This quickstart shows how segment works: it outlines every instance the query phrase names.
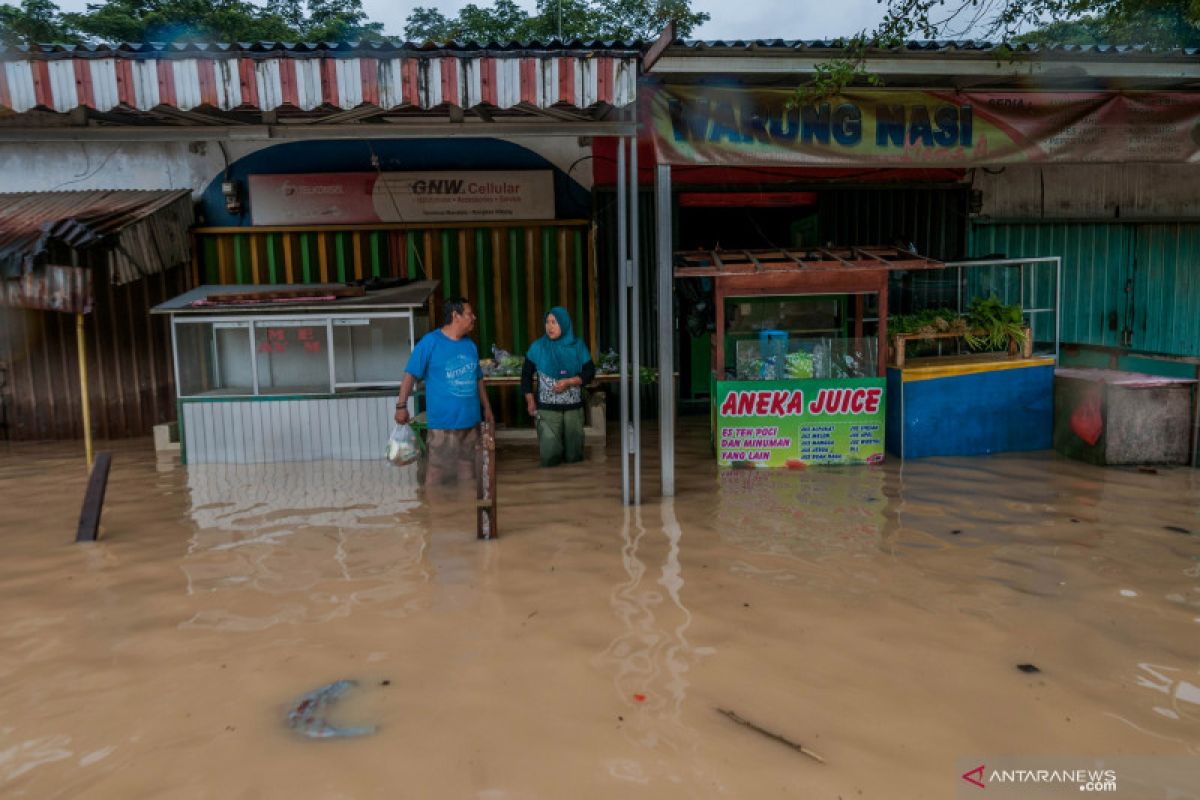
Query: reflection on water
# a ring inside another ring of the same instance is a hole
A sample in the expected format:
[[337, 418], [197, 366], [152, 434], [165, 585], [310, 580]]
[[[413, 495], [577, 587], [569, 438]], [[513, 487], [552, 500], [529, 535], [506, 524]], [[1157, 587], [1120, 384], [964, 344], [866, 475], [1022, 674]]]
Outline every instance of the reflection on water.
[[[643, 516], [654, 513], [648, 509], [624, 510], [622, 529], [621, 564], [628, 579], [614, 587], [609, 599], [612, 610], [622, 628], [596, 661], [611, 673], [617, 705], [623, 709], [621, 732], [625, 739], [645, 752], [651, 772], [676, 784], [686, 780], [680, 769], [686, 766], [686, 779], [704, 784], [710, 775], [697, 752], [698, 733], [683, 720], [690, 671], [702, 656], [713, 653], [712, 648], [692, 646], [686, 634], [693, 617], [681, 599], [684, 580], [679, 557], [682, 531], [676, 519], [672, 500], [661, 503], [661, 527], [648, 534]], [[610, 773], [621, 780], [645, 784], [652, 780], [641, 761], [617, 759], [608, 764]], [[661, 550], [661, 566], [648, 569], [643, 553], [648, 549], [653, 559]], [[651, 547], [646, 540], [649, 535], [665, 539]], [[670, 763], [663, 756], [664, 751], [679, 763]]]
[[[348, 616], [356, 605], [390, 603], [390, 614], [402, 614], [407, 610], [402, 600], [430, 576], [423, 560], [428, 541], [423, 525], [411, 518], [419, 508], [416, 467], [397, 468], [385, 462], [300, 462], [253, 465], [197, 465], [187, 468], [187, 485], [191, 500], [190, 516], [195, 526], [182, 565], [188, 593], [216, 595], [180, 627], [249, 632], [264, 630], [278, 624], [330, 620]], [[252, 613], [240, 609], [239, 600], [257, 609]], [[273, 596], [264, 610], [262, 595]]]
[[[619, 460], [592, 451], [586, 464], [541, 471], [532, 447], [512, 447], [499, 453], [500, 539], [477, 542], [470, 499], [430, 505], [412, 475], [382, 462], [187, 467], [154, 458], [145, 442], [118, 446], [99, 544], [70, 545], [86, 477], [73, 450], [55, 445], [0, 449], [0, 777], [0, 797], [363, 797], [611, 798], [784, 797], [920, 799], [951, 797], [959, 775], [949, 767], [964, 754], [1200, 756], [1200, 535], [1200, 475], [1190, 470], [1104, 470], [1040, 455], [926, 461], [794, 472], [717, 470], [701, 425], [680, 435], [679, 498], [626, 511], [619, 504]], [[339, 679], [358, 679], [361, 691], [345, 699], [345, 719], [379, 725], [377, 734], [356, 741], [302, 742], [283, 725], [286, 702]], [[722, 707], [822, 754], [823, 766], [721, 716]]]
[[717, 508], [717, 526], [722, 539], [730, 544], [750, 551], [816, 561], [856, 554], [878, 549], [883, 528], [886, 499], [883, 492], [884, 473], [873, 467], [848, 469], [833, 467], [800, 472], [784, 470], [723, 470], [719, 472], [719, 502]]

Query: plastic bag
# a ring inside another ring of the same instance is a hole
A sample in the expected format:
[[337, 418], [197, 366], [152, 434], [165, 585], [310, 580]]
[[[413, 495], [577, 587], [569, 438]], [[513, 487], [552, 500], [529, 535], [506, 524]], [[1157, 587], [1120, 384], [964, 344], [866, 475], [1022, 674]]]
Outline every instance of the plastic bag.
[[419, 456], [420, 450], [417, 437], [410, 425], [404, 424], [394, 427], [387, 441], [385, 454], [388, 461], [397, 466], [404, 466], [415, 462]]
[[597, 373], [604, 374], [617, 373], [620, 366], [618, 353], [610, 347], [607, 351], [601, 354], [597, 367]]
[[491, 374], [497, 377], [505, 377], [520, 376], [525, 358], [519, 355], [515, 355], [493, 344], [492, 348], [494, 364]]

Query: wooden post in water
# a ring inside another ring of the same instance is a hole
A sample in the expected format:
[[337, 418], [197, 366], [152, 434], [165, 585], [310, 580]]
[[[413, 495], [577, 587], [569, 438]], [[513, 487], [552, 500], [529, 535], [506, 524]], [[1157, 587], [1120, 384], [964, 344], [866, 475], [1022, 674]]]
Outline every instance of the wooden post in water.
[[477, 539], [492, 539], [498, 537], [495, 456], [495, 439], [493, 427], [485, 422], [481, 424], [479, 443], [476, 453], [477, 503]]
[[75, 542], [89, 542], [97, 540], [101, 515], [112, 458], [111, 452], [102, 452], [97, 459], [91, 472], [82, 508], [81, 515]]

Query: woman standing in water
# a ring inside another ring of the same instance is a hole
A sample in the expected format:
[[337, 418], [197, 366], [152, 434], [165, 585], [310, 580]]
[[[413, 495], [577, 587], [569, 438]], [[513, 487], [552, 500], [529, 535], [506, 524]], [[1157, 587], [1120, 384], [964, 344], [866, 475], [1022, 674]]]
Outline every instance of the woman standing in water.
[[561, 307], [553, 307], [545, 317], [545, 334], [533, 343], [528, 352], [523, 367], [521, 384], [530, 416], [536, 416], [540, 462], [543, 467], [582, 461], [584, 444], [584, 414], [582, 388], [594, 379], [595, 368], [586, 345], [575, 336], [568, 311]]

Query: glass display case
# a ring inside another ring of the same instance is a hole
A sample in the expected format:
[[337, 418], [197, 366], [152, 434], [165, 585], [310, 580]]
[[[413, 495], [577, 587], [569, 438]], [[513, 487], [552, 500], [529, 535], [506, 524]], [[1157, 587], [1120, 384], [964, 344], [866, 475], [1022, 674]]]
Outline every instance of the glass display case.
[[874, 377], [878, 370], [878, 341], [872, 337], [807, 337], [770, 341], [748, 339], [737, 342], [735, 376], [736, 380], [783, 380]]
[[217, 397], [330, 394], [365, 389], [398, 387], [417, 332], [411, 311], [347, 315], [306, 314], [249, 316], [244, 318], [174, 317], [179, 397]]
[[157, 305], [151, 313], [169, 315], [176, 377], [181, 455], [186, 464], [261, 463], [330, 459], [351, 461], [380, 459], [393, 422], [397, 391], [416, 340], [430, 329], [429, 309], [438, 282], [389, 279], [390, 285], [359, 287], [342, 284], [204, 285]]
[[[732, 364], [726, 363], [726, 375], [741, 380], [819, 379], [875, 376], [878, 370], [878, 344], [873, 329], [868, 336], [851, 336], [850, 307], [853, 298], [842, 296], [773, 296], [746, 298], [730, 297], [725, 307], [726, 325], [726, 352], [735, 356]], [[867, 300], [866, 314], [872, 313], [878, 301], [873, 296]]]

